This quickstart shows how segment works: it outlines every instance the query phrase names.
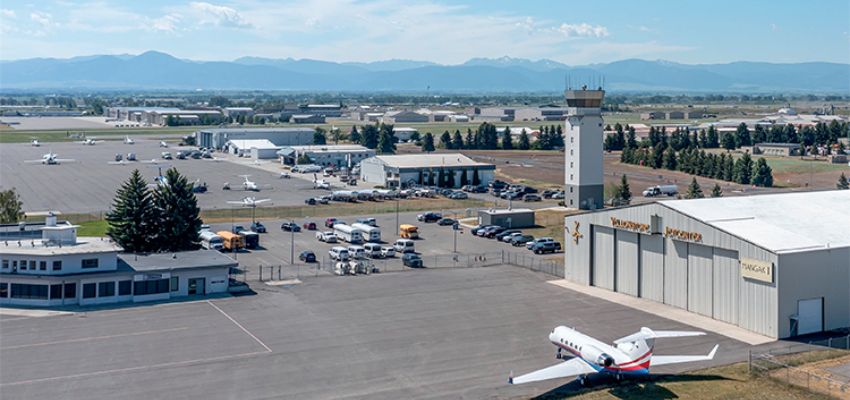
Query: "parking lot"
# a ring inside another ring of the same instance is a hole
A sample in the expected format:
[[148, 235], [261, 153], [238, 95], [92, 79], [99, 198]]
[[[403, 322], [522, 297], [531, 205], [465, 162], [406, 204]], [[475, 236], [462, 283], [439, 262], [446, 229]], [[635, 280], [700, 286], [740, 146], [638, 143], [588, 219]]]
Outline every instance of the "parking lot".
[[[526, 255], [530, 259], [544, 260], [554, 256], [549, 254], [536, 255], [522, 247], [514, 247], [509, 244], [471, 235], [468, 228], [462, 226], [457, 232], [450, 226], [440, 226], [435, 223], [417, 222], [417, 213], [406, 212], [398, 215], [398, 224], [413, 224], [419, 228], [420, 239], [415, 240], [415, 250], [423, 259], [424, 267], [443, 267], [465, 264], [468, 257], [485, 254], [491, 257], [499, 256], [502, 251]], [[324, 226], [325, 218], [304, 218], [291, 220], [300, 226], [309, 221], [317, 223], [317, 231], [309, 231], [302, 228], [300, 232], [294, 233], [280, 230], [281, 223], [290, 221], [263, 221], [269, 232], [260, 236], [260, 249], [240, 252], [236, 254], [226, 253], [239, 261], [241, 266], [247, 269], [252, 278], [259, 277], [258, 266], [290, 265], [290, 256], [294, 254], [296, 264], [303, 264], [298, 259], [299, 254], [306, 250], [313, 251], [326, 271], [330, 263], [328, 252], [334, 246], [350, 246], [346, 242], [330, 243], [321, 242], [315, 238], [316, 232], [333, 230]], [[381, 231], [383, 246], [391, 246], [398, 237], [395, 213], [370, 216], [375, 218]], [[372, 260], [379, 269], [388, 271], [402, 269], [401, 253], [392, 258]], [[231, 230], [233, 224], [222, 223], [210, 225], [213, 231]], [[338, 217], [338, 219], [351, 224], [366, 216]], [[251, 222], [233, 223], [247, 227]], [[449, 210], [432, 210], [436, 212], [443, 212], [448, 215]], [[553, 257], [562, 258], [561, 253]], [[553, 238], [559, 242], [563, 238]], [[286, 273], [293, 274], [292, 269]], [[459, 213], [465, 210], [454, 210]]]
[[[547, 284], [545, 275], [514, 267], [496, 266], [483, 268], [431, 269], [366, 277], [313, 278], [291, 287], [265, 287], [253, 296], [98, 311], [68, 316], [7, 320], [0, 327], [0, 350], [8, 363], [0, 372], [0, 392], [6, 398], [114, 399], [118, 392], [123, 399], [148, 398], [437, 398], [532, 397], [567, 384], [562, 390], [577, 389], [577, 384], [565, 379], [511, 387], [506, 383], [510, 371], [520, 374], [556, 363], [554, 347], [546, 339], [553, 326], [567, 324], [607, 342], [634, 332], [644, 325], [657, 329], [693, 329], [676, 322]], [[656, 372], [675, 372], [747, 359], [746, 345], [712, 333], [706, 336], [658, 341], [657, 354], [705, 354], [717, 342], [721, 346], [715, 361], [658, 368]]]

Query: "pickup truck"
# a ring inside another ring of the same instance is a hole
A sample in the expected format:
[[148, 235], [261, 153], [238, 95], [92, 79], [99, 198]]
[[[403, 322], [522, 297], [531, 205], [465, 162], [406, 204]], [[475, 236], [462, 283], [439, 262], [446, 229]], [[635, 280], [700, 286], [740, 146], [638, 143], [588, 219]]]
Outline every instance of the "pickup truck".
[[678, 190], [676, 185], [657, 185], [650, 187], [646, 188], [642, 193], [644, 197], [654, 197], [664, 195], [670, 196], [674, 196], [678, 194]]

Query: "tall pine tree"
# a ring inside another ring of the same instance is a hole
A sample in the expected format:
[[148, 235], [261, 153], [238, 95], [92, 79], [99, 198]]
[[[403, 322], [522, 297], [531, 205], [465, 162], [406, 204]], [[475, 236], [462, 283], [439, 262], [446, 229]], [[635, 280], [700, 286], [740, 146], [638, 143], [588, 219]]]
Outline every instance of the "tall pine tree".
[[464, 148], [464, 142], [461, 134], [459, 130], [456, 130], [453, 135], [452, 138], [452, 145], [453, 149], [459, 150]]
[[349, 136], [350, 141], [353, 143], [359, 144], [361, 141], [361, 136], [357, 128], [357, 126], [353, 126]]
[[759, 158], [756, 162], [753, 168], [752, 179], [752, 183], [757, 186], [772, 187], [773, 182], [772, 169], [768, 165], [765, 158]]
[[507, 150], [512, 150], [513, 148], [512, 136], [509, 127], [505, 127], [505, 129], [502, 138], [502, 149]]
[[452, 149], [453, 147], [451, 139], [451, 135], [448, 130], [445, 130], [440, 137], [440, 147], [447, 149]]
[[393, 129], [393, 125], [385, 124], [381, 124], [379, 131], [379, 138], [377, 148], [377, 152], [381, 154], [394, 154], [396, 150], [396, 139], [394, 135]]
[[153, 202], [145, 181], [138, 170], [134, 170], [127, 181], [123, 183], [117, 191], [111, 210], [105, 215], [108, 226], [106, 234], [127, 252], [144, 252], [155, 251], [153, 237], [157, 227], [154, 218]]
[[434, 139], [432, 134], [430, 133], [432, 132], [427, 132], [424, 137], [423, 141], [422, 142], [422, 151], [427, 152], [431, 152], [435, 151]]
[[199, 249], [199, 232], [201, 224], [197, 199], [192, 190], [193, 184], [175, 168], [171, 168], [166, 171], [163, 183], [158, 186], [154, 192], [153, 201], [158, 227], [155, 241], [158, 245], [158, 250], [164, 252], [173, 252]]
[[704, 195], [700, 186], [695, 178], [693, 178], [691, 183], [688, 188], [688, 191], [685, 198], [689, 199], [704, 198]]
[[529, 150], [531, 147], [529, 136], [525, 129], [523, 129], [519, 137], [518, 144], [518, 149], [523, 150]]

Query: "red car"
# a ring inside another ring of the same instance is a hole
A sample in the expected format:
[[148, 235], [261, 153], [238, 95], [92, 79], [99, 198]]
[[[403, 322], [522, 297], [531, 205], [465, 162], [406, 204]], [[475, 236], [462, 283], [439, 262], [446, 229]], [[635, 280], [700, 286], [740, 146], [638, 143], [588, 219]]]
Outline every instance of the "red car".
[[332, 228], [333, 228], [333, 225], [337, 222], [337, 218], [336, 218], [330, 217], [332, 218], [327, 218], [325, 221], [325, 227]]
[[310, 222], [306, 222], [301, 226], [306, 230], [316, 230], [317, 228], [317, 226], [315, 222], [309, 221]]

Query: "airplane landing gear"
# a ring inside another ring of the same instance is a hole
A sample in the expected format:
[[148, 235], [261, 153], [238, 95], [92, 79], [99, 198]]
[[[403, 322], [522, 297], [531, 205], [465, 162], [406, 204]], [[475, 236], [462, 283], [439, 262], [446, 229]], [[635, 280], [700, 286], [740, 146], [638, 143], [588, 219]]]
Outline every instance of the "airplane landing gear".
[[579, 382], [580, 386], [585, 387], [587, 386], [587, 379], [586, 375], [580, 375], [579, 378]]
[[561, 348], [558, 348], [556, 355], [556, 359], [560, 359], [559, 360], [563, 358], [562, 354], [561, 353]]

